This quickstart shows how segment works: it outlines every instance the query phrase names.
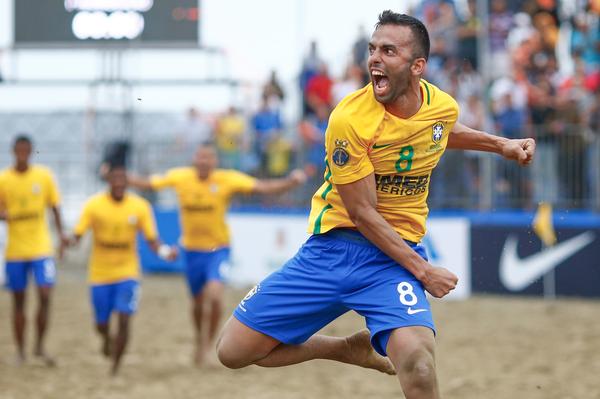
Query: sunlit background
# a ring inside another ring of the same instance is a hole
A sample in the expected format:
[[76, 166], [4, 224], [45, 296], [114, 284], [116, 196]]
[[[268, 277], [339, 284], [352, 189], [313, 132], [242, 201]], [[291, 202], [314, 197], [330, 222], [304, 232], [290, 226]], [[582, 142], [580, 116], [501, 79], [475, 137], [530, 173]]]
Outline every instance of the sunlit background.
[[[387, 8], [420, 17], [429, 29], [432, 44], [425, 79], [454, 96], [460, 106], [461, 123], [508, 138], [534, 137], [538, 143], [535, 163], [523, 169], [496, 155], [447, 151], [433, 175], [429, 203], [432, 214], [425, 243], [432, 262], [452, 269], [462, 279], [451, 304], [440, 304], [441, 324], [455, 329], [441, 353], [467, 365], [454, 370], [450, 359], [442, 360], [442, 386], [449, 398], [600, 398], [596, 377], [589, 380], [552, 363], [573, 355], [572, 366], [589, 365], [589, 375], [600, 375], [600, 331], [596, 322], [600, 287], [600, 0], [200, 0], [0, 0], [0, 168], [12, 165], [11, 142], [18, 132], [33, 136], [36, 162], [49, 166], [57, 177], [68, 227], [72, 227], [86, 198], [104, 187], [97, 170], [103, 161], [124, 161], [135, 173], [146, 175], [189, 164], [196, 144], [209, 140], [216, 142], [222, 167], [237, 169], [261, 178], [282, 177], [294, 168], [303, 168], [311, 176], [306, 185], [279, 197], [236, 197], [230, 217], [233, 241], [232, 287], [252, 285], [293, 255], [306, 237], [306, 220], [311, 196], [323, 180], [324, 136], [330, 112], [343, 97], [369, 83], [366, 68], [367, 45], [379, 13]], [[231, 376], [224, 369], [209, 372], [219, 386], [214, 397], [240, 397], [363, 397], [370, 393], [378, 397], [396, 397], [396, 382], [379, 383], [380, 392], [347, 384], [341, 392], [316, 374], [314, 390], [307, 392], [292, 371], [259, 371]], [[132, 348], [133, 384], [94, 391], [92, 372], [88, 372], [89, 385], [75, 389], [76, 397], [192, 397], [193, 389], [165, 388], [182, 378], [193, 382], [197, 375], [188, 370], [185, 348], [164, 349], [162, 361], [171, 361], [183, 377], [165, 375], [160, 368], [143, 369], [152, 352], [141, 344]], [[83, 273], [86, 251], [65, 261], [57, 305], [58, 323], [69, 323], [68, 313], [77, 314], [84, 330], [90, 323]], [[140, 246], [151, 289], [147, 303], [168, 313], [187, 305], [183, 291], [172, 275], [153, 277], [152, 272], [179, 273], [182, 263], [166, 264]], [[177, 240], [176, 199], [172, 192], [141, 193], [153, 202], [162, 236], [173, 243]], [[472, 339], [463, 327], [479, 331], [478, 340], [500, 331], [531, 343], [505, 341], [497, 364], [478, 364], [479, 347], [465, 344]], [[24, 376], [3, 363], [0, 367], [0, 398], [33, 398], [36, 393], [17, 381]], [[64, 355], [60, 378], [71, 381], [81, 367], [100, 368], [59, 338], [53, 348], [68, 348], [75, 361]], [[550, 229], [558, 238], [555, 249], [545, 246], [531, 228], [540, 203], [548, 204], [541, 230]], [[525, 278], [506, 273], [545, 251], [546, 268]], [[8, 299], [0, 303], [4, 327], [0, 332], [0, 362], [11, 353]], [[573, 344], [547, 357], [535, 347], [538, 338], [547, 348], [560, 346], [561, 337]], [[151, 318], [152, 308], [143, 304], [138, 329]], [[26, 371], [27, 378], [49, 381], [40, 369]], [[171, 322], [187, 332], [187, 313]], [[53, 385], [41, 397], [62, 397]], [[234, 290], [229, 295], [231, 307], [243, 293]], [[526, 345], [532, 347], [530, 361], [515, 365], [527, 356]], [[537, 334], [552, 330], [558, 335], [546, 339]], [[77, 345], [89, 346], [91, 331]], [[352, 319], [340, 331], [362, 324]], [[272, 388], [284, 380], [285, 393]], [[146, 331], [148, 342], [163, 345]], [[189, 334], [170, 338], [190, 341]], [[0, 247], [6, 238], [0, 229]], [[245, 384], [235, 385], [237, 375]]]

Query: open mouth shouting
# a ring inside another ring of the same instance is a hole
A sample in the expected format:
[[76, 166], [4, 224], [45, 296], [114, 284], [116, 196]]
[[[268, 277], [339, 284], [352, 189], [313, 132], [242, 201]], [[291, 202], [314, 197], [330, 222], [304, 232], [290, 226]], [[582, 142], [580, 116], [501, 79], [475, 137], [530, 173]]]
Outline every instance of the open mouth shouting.
[[371, 77], [375, 94], [378, 97], [384, 97], [389, 91], [389, 79], [385, 73], [380, 70], [372, 69], [371, 72]]

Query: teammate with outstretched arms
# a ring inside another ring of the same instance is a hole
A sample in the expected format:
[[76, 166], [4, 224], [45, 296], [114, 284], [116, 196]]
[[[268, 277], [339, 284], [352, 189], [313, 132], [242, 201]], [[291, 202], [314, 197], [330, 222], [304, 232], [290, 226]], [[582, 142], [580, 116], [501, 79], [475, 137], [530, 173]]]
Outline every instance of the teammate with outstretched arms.
[[224, 269], [228, 266], [230, 254], [230, 240], [229, 231], [226, 221], [226, 214], [231, 198], [236, 194], [256, 194], [269, 195], [283, 193], [305, 182], [306, 177], [303, 171], [293, 170], [288, 177], [276, 179], [257, 179], [236, 170], [217, 169], [218, 161], [216, 149], [212, 143], [206, 143], [199, 146], [194, 156], [193, 166], [171, 169], [163, 175], [146, 178], [130, 175], [129, 178], [132, 185], [141, 189], [159, 190], [171, 188], [177, 193], [182, 234], [180, 241], [184, 249], [185, 272], [192, 299], [192, 313], [196, 337], [195, 363], [200, 366], [207, 360], [206, 355], [214, 345], [222, 313], [222, 300], [224, 288]]
[[[130, 318], [136, 312], [139, 299], [140, 283], [140, 268], [136, 244], [137, 233], [142, 232], [151, 249], [165, 259], [171, 260], [177, 257], [177, 249], [160, 243], [150, 205], [146, 200], [134, 194], [127, 192], [127, 175], [124, 167], [118, 166], [109, 168], [106, 177], [109, 187], [108, 192], [102, 192], [93, 196], [86, 202], [69, 244], [76, 245], [89, 229], [93, 234], [92, 252], [89, 263], [89, 280], [91, 287], [91, 295], [97, 329], [102, 341], [102, 354], [112, 358], [111, 374], [115, 375], [118, 370], [129, 339]], [[117, 313], [117, 332], [112, 338], [110, 328], [110, 320], [113, 313]]]
[[5, 220], [8, 226], [8, 240], [6, 248], [6, 286], [13, 296], [13, 327], [17, 350], [17, 364], [25, 362], [25, 340], [26, 318], [25, 313], [26, 291], [29, 275], [32, 274], [38, 288], [39, 305], [36, 318], [36, 337], [34, 355], [49, 367], [56, 363], [46, 352], [44, 343], [48, 325], [51, 292], [54, 285], [56, 272], [53, 257], [52, 242], [46, 215], [48, 207], [52, 212], [56, 231], [61, 241], [66, 240], [63, 231], [59, 206], [60, 196], [54, 179], [50, 170], [42, 166], [29, 164], [33, 146], [29, 136], [19, 135], [13, 142], [14, 165], [0, 172], [0, 220]]
[[[310, 237], [295, 256], [282, 267], [259, 284], [242, 300], [225, 326], [217, 344], [218, 358], [229, 368], [239, 368], [254, 364], [266, 367], [286, 366], [314, 359], [331, 359], [397, 375], [407, 399], [440, 397], [435, 369], [434, 340], [435, 328], [426, 292], [441, 299], [456, 287], [457, 277], [448, 270], [430, 265], [422, 244], [428, 210], [426, 201], [432, 172], [446, 148], [467, 149], [499, 153], [508, 159], [528, 165], [536, 148], [532, 139], [509, 140], [473, 130], [456, 123], [459, 111], [456, 100], [423, 79], [429, 53], [429, 38], [425, 26], [413, 17], [386, 11], [381, 14], [369, 44], [368, 67], [372, 82], [364, 88], [347, 96], [333, 111], [326, 134], [326, 167], [325, 182], [313, 197], [309, 223]], [[343, 338], [315, 335], [323, 327], [350, 309], [365, 317], [368, 330]]]

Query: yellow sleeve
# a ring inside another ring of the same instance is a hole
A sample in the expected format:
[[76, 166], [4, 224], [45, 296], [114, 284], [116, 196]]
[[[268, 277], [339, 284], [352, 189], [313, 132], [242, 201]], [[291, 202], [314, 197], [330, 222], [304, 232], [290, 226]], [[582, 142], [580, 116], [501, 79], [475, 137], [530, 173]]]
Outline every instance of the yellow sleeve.
[[74, 234], [79, 236], [83, 236], [92, 225], [92, 206], [90, 202], [87, 202], [84, 206], [82, 212], [78, 221], [74, 229]]
[[56, 182], [52, 173], [48, 172], [47, 179], [47, 196], [46, 201], [48, 206], [55, 207], [59, 205], [60, 201], [60, 196], [58, 188]]
[[5, 210], [6, 208], [5, 190], [4, 188], [5, 184], [4, 184], [2, 176], [0, 176], [0, 210]]
[[147, 241], [152, 241], [157, 239], [158, 235], [153, 214], [150, 204], [144, 201], [140, 206], [140, 213], [138, 229], [142, 231]]
[[354, 182], [363, 178], [373, 172], [374, 168], [369, 157], [369, 143], [364, 139], [359, 136], [348, 120], [347, 116], [333, 112], [325, 136], [326, 157], [331, 173], [331, 179], [334, 184], [346, 184]]
[[244, 173], [237, 171], [230, 171], [230, 174], [228, 176], [228, 181], [231, 187], [232, 192], [237, 193], [251, 193], [254, 189], [257, 183], [257, 179]]
[[169, 170], [166, 174], [162, 175], [155, 175], [151, 176], [150, 181], [153, 190], [161, 190], [166, 188], [170, 188], [175, 186], [177, 182], [177, 173], [173, 170]]

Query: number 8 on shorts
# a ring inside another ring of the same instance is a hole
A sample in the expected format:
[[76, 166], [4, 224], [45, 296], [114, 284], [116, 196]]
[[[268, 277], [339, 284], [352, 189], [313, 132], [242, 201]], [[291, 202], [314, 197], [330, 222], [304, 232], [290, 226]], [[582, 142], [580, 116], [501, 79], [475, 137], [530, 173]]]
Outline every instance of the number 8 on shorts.
[[409, 307], [415, 305], [418, 301], [417, 297], [413, 291], [413, 287], [410, 283], [406, 282], [402, 282], [398, 284], [397, 289], [398, 293], [400, 294], [399, 299], [402, 304]]

